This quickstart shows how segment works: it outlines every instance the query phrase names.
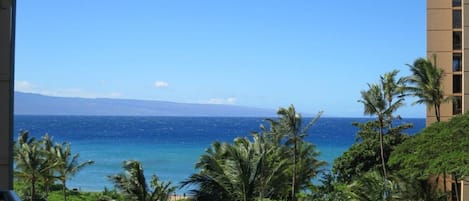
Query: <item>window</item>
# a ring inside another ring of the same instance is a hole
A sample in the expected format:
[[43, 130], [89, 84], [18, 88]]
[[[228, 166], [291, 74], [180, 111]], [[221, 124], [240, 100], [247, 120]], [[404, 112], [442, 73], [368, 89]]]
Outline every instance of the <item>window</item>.
[[453, 10], [453, 28], [457, 29], [462, 28], [462, 19], [461, 10]]
[[461, 7], [461, 0], [452, 0], [452, 6], [455, 7]]
[[453, 34], [453, 50], [461, 50], [462, 46], [462, 32], [460, 31], [454, 31]]
[[453, 56], [453, 72], [460, 72], [462, 68], [462, 54], [460, 53], [454, 53]]
[[453, 75], [453, 93], [461, 93], [462, 91], [462, 75]]
[[461, 114], [462, 112], [462, 97], [460, 96], [455, 96], [453, 100], [453, 115]]

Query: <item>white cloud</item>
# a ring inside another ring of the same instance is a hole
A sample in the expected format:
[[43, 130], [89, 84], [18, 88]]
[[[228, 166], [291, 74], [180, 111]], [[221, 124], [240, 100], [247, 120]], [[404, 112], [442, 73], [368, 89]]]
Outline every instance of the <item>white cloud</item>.
[[26, 92], [34, 92], [34, 91], [36, 87], [36, 86], [31, 83], [28, 81], [15, 81], [15, 91]]
[[158, 88], [165, 88], [169, 86], [169, 83], [164, 81], [156, 81], [154, 84], [155, 87]]
[[210, 104], [226, 104], [231, 105], [236, 103], [237, 101], [238, 100], [234, 97], [231, 97], [227, 98], [213, 98], [206, 101], [202, 101], [201, 103]]
[[118, 92], [112, 92], [107, 95], [111, 98], [123, 97], [122, 96], [122, 94]]
[[115, 98], [122, 97], [122, 94], [118, 92], [102, 93], [91, 91], [84, 90], [79, 88], [61, 88], [49, 89], [43, 88], [32, 83], [28, 81], [15, 81], [15, 91], [23, 92], [28, 93], [33, 93], [50, 96], [64, 97], [68, 97], [91, 98]]

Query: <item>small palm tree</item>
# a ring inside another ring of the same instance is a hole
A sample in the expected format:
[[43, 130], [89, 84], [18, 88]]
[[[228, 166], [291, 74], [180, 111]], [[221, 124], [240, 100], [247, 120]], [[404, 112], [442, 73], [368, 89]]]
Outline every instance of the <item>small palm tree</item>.
[[413, 104], [425, 104], [429, 107], [433, 107], [435, 114], [435, 116], [438, 123], [441, 117], [440, 108], [441, 104], [450, 101], [452, 97], [446, 96], [444, 94], [441, 82], [443, 77], [443, 70], [436, 66], [436, 57], [434, 54], [433, 58], [433, 62], [427, 59], [420, 58], [414, 61], [412, 65], [407, 64], [410, 68], [413, 75], [407, 78], [408, 82], [414, 85], [406, 88], [413, 96], [420, 98]]
[[286, 159], [282, 159], [277, 151], [278, 147], [271, 146], [265, 142], [263, 136], [254, 134], [252, 143], [248, 138], [236, 138], [233, 144], [214, 142], [212, 145], [200, 159], [196, 166], [201, 172], [194, 174], [188, 179], [182, 183], [182, 187], [193, 184], [199, 185], [199, 190], [192, 190], [196, 200], [213, 201], [219, 200], [230, 201], [247, 201], [260, 200], [273, 197], [286, 187], [284, 180], [289, 164]]
[[192, 174], [189, 178], [181, 183], [182, 187], [195, 184], [198, 185], [198, 189], [194, 190], [191, 190], [194, 195], [195, 200], [204, 200], [208, 201], [225, 200], [229, 201], [234, 199], [232, 193], [235, 193], [231, 184], [232, 180], [228, 176], [234, 174], [226, 174], [225, 167], [225, 163], [227, 160], [228, 156], [226, 156], [226, 148], [227, 144], [218, 142], [213, 142], [211, 147], [206, 150], [205, 154], [201, 155], [199, 160], [195, 165], [195, 169], [200, 169], [199, 173]]
[[62, 182], [62, 185], [64, 201], [67, 201], [66, 184], [67, 180], [85, 167], [94, 164], [94, 161], [89, 160], [85, 162], [79, 163], [78, 160], [79, 154], [72, 155], [71, 150], [70, 144], [66, 143], [55, 145], [53, 149], [54, 153], [54, 158], [57, 162], [56, 170], [58, 174], [57, 178]]
[[149, 187], [146, 181], [142, 165], [139, 161], [131, 160], [123, 162], [123, 166], [124, 172], [116, 175], [109, 176], [110, 179], [118, 189], [125, 193], [131, 200], [144, 201], [168, 201], [171, 193], [175, 191], [175, 187], [171, 186], [171, 182], [161, 182], [156, 175], [153, 175], [150, 183], [150, 187], [153, 188], [152, 192], [149, 191]]
[[123, 168], [126, 172], [115, 175], [109, 177], [116, 187], [117, 189], [122, 190], [126, 194], [132, 198], [139, 201], [147, 201], [148, 191], [148, 186], [146, 182], [141, 163], [137, 161], [129, 160], [131, 161], [124, 161]]

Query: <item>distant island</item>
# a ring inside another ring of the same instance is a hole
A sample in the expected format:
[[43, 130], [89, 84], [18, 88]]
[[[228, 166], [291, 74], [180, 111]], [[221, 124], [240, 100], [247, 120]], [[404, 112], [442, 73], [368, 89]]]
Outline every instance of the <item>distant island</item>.
[[211, 116], [218, 117], [269, 117], [276, 116], [276, 111], [273, 109], [265, 109], [242, 106], [213, 104], [176, 103], [176, 102], [138, 100], [124, 99], [94, 98], [82, 98], [56, 97], [30, 93], [15, 92], [14, 111], [16, 115], [83, 115], [106, 116], [196, 116], [207, 117]]

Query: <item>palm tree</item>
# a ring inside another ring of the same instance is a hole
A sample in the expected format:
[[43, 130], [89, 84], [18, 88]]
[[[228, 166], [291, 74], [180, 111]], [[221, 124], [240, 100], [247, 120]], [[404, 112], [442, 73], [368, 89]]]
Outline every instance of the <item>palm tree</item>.
[[170, 199], [170, 194], [176, 190], [176, 187], [171, 185], [173, 184], [170, 182], [166, 182], [160, 181], [158, 177], [156, 175], [152, 175], [152, 178], [150, 182], [150, 186], [153, 190], [154, 191], [150, 194], [150, 198], [149, 201], [169, 201]]
[[212, 143], [212, 146], [205, 151], [205, 154], [201, 155], [199, 160], [195, 165], [195, 169], [200, 169], [199, 173], [192, 174], [189, 178], [181, 183], [182, 187], [195, 184], [198, 185], [198, 189], [192, 190], [191, 191], [194, 196], [195, 200], [206, 200], [208, 201], [225, 200], [229, 201], [234, 199], [231, 192], [233, 192], [232, 188], [231, 179], [225, 174], [224, 165], [226, 161], [224, 158], [226, 151], [226, 145], [216, 141]]
[[415, 86], [408, 86], [407, 89], [413, 96], [417, 96], [419, 98], [414, 104], [425, 104], [429, 107], [433, 107], [435, 114], [435, 116], [438, 123], [440, 120], [440, 108], [441, 104], [450, 100], [450, 97], [445, 97], [442, 87], [441, 83], [443, 76], [443, 70], [436, 66], [436, 57], [434, 54], [433, 58], [433, 62], [427, 59], [420, 58], [414, 61], [412, 65], [407, 64], [410, 68], [413, 75], [408, 78], [408, 82], [409, 82]]
[[[57, 161], [55, 156], [54, 147], [53, 137], [51, 137], [47, 134], [45, 134], [42, 138], [42, 144], [50, 165], [54, 165], [54, 167], [57, 165]], [[42, 183], [44, 187], [45, 197], [47, 198], [50, 191], [50, 189], [51, 185], [55, 182], [57, 178], [54, 174], [55, 170], [52, 168], [48, 170], [48, 172], [43, 175], [42, 179]]]
[[122, 191], [133, 199], [140, 201], [147, 201], [148, 191], [148, 186], [146, 182], [141, 163], [137, 161], [129, 160], [131, 161], [124, 161], [122, 168], [126, 171], [124, 173], [116, 174], [118, 175], [113, 175], [109, 177], [116, 187], [118, 189]]
[[[392, 105], [393, 103], [394, 98], [399, 98], [397, 99], [403, 98], [405, 94], [406, 88], [405, 84], [408, 78], [402, 77], [396, 80], [396, 77], [399, 72], [398, 70], [393, 70], [393, 71], [384, 74], [384, 75], [380, 76], [381, 85], [383, 88], [383, 92], [386, 99], [388, 105]], [[392, 128], [392, 123], [393, 117], [394, 116], [390, 115], [388, 120], [389, 124], [389, 128]]]
[[214, 142], [212, 145], [200, 159], [196, 165], [200, 172], [192, 175], [191, 177], [182, 183], [182, 187], [193, 184], [200, 186], [197, 190], [191, 190], [196, 200], [213, 201], [219, 200], [232, 201], [247, 201], [260, 200], [275, 197], [286, 187], [285, 182], [282, 182], [286, 175], [286, 171], [289, 165], [288, 161], [275, 154], [281, 153], [276, 150], [280, 147], [272, 146], [265, 142], [263, 136], [254, 134], [252, 143], [248, 138], [236, 138], [233, 144]]
[[48, 160], [47, 153], [44, 149], [43, 144], [38, 141], [34, 138], [29, 138], [29, 131], [24, 131], [20, 133], [20, 134], [14, 148], [15, 154], [14, 153], [15, 165], [15, 173], [16, 177], [30, 183], [30, 200], [32, 201], [36, 198], [37, 194], [36, 189], [37, 182], [46, 175], [48, 175], [50, 170], [56, 166], [56, 163], [52, 163]]
[[169, 201], [169, 195], [177, 189], [171, 185], [171, 182], [161, 182], [157, 176], [153, 175], [149, 185], [153, 189], [150, 193], [148, 185], [146, 182], [142, 165], [139, 161], [130, 160], [123, 162], [123, 166], [124, 172], [122, 173], [110, 176], [109, 177], [116, 187], [118, 189], [124, 192], [131, 200], [144, 201]]
[[64, 201], [67, 201], [66, 184], [67, 180], [85, 167], [94, 164], [94, 161], [89, 160], [85, 162], [79, 163], [78, 160], [79, 154], [72, 155], [71, 151], [70, 144], [66, 143], [55, 145], [53, 149], [54, 153], [54, 158], [57, 162], [56, 170], [58, 174], [57, 178], [62, 182], [62, 186]]
[[391, 181], [387, 179], [383, 180], [378, 172], [373, 171], [366, 173], [361, 177], [352, 182], [349, 186], [353, 195], [356, 200], [365, 201], [391, 200], [393, 200], [394, 193], [397, 193], [396, 185]]
[[382, 85], [374, 84], [369, 84], [369, 89], [366, 91], [361, 91], [362, 98], [359, 102], [363, 103], [364, 107], [364, 114], [371, 115], [376, 115], [378, 119], [379, 127], [380, 149], [381, 160], [384, 178], [386, 179], [387, 175], [384, 154], [384, 147], [383, 143], [384, 129], [386, 125], [387, 121], [394, 111], [396, 111], [399, 107], [403, 105], [403, 98], [399, 98], [395, 103], [388, 104], [384, 90]]
[[[213, 201], [217, 200], [236, 201], [246, 201], [268, 199], [282, 200], [289, 199], [296, 199], [297, 190], [310, 187], [312, 178], [319, 172], [319, 168], [326, 163], [316, 159], [319, 154], [311, 143], [305, 142], [303, 138], [307, 135], [308, 130], [318, 118], [321, 113], [303, 128], [301, 115], [297, 114], [293, 105], [289, 109], [279, 109], [279, 120], [267, 119], [270, 125], [269, 130], [262, 124], [260, 133], [252, 132], [252, 140], [245, 138], [236, 138], [232, 144], [216, 142], [202, 155], [196, 165], [200, 172], [193, 175], [182, 183], [182, 187], [196, 183], [198, 189], [192, 191], [196, 200]], [[293, 185], [284, 181], [291, 180]]]
[[280, 108], [277, 113], [279, 115], [278, 126], [281, 126], [278, 130], [283, 136], [287, 136], [288, 138], [287, 144], [293, 144], [292, 156], [293, 158], [293, 165], [292, 184], [291, 193], [292, 201], [297, 201], [296, 194], [298, 191], [297, 173], [298, 169], [298, 149], [299, 145], [307, 134], [307, 132], [312, 125], [318, 120], [322, 113], [322, 112], [318, 113], [316, 117], [311, 120], [303, 129], [302, 126], [302, 119], [301, 114], [296, 113], [295, 107], [292, 105], [288, 108]]
[[299, 144], [298, 149], [298, 159], [299, 157], [297, 168], [298, 168], [297, 181], [299, 189], [311, 189], [312, 185], [311, 180], [319, 174], [321, 170], [320, 168], [325, 166], [328, 164], [324, 161], [317, 160], [320, 153], [312, 143], [303, 143], [305, 142]]
[[[414, 61], [413, 65], [406, 64], [410, 67], [410, 71], [414, 74], [408, 78], [409, 82], [415, 86], [407, 87], [410, 92], [413, 96], [417, 96], [419, 99], [412, 104], [426, 104], [429, 108], [433, 106], [434, 111], [437, 122], [440, 122], [441, 118], [441, 112], [440, 110], [441, 104], [452, 100], [452, 97], [448, 96], [445, 97], [441, 82], [443, 77], [444, 73], [442, 69], [436, 66], [437, 60], [436, 55], [433, 55], [433, 63], [430, 59], [419, 58]], [[446, 194], [446, 172], [443, 172], [444, 191]]]

